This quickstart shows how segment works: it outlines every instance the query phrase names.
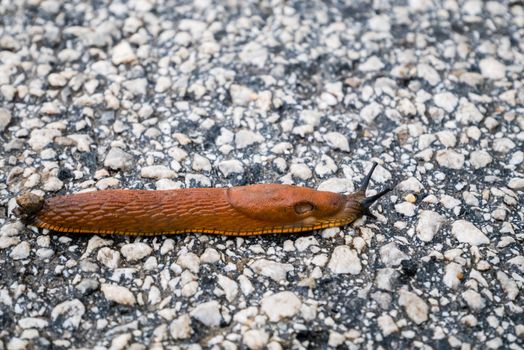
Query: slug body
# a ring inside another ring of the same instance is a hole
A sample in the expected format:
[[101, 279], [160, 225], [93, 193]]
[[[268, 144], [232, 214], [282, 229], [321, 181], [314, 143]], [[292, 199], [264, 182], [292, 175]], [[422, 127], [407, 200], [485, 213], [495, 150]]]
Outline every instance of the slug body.
[[368, 206], [387, 191], [372, 197], [365, 198], [365, 188], [372, 172], [367, 175], [364, 188], [350, 195], [319, 191], [307, 188], [287, 185], [265, 184], [228, 188], [199, 188], [155, 191], [141, 190], [108, 190], [53, 197], [46, 200], [38, 200], [35, 195], [27, 194], [33, 199], [22, 196], [17, 199], [20, 206], [19, 215], [27, 222], [38, 227], [61, 232], [78, 232], [108, 234], [141, 235], [176, 234], [190, 232], [242, 236], [273, 233], [300, 232], [349, 224], [361, 216], [368, 213]]

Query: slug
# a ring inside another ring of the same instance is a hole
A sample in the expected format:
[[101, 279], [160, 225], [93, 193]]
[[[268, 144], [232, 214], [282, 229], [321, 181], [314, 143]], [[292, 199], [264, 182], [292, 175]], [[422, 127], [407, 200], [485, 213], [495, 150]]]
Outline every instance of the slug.
[[14, 211], [25, 223], [51, 231], [141, 236], [167, 234], [199, 233], [241, 236], [276, 233], [301, 232], [345, 225], [351, 223], [363, 215], [373, 216], [369, 211], [370, 205], [392, 189], [389, 188], [373, 196], [365, 197], [365, 193], [372, 174], [378, 164], [374, 163], [358, 191], [348, 195], [289, 185], [269, 184], [262, 184], [228, 188], [199, 188], [151, 191], [147, 190], [106, 190], [53, 197], [46, 200], [34, 194], [27, 193], [17, 198], [18, 206]]

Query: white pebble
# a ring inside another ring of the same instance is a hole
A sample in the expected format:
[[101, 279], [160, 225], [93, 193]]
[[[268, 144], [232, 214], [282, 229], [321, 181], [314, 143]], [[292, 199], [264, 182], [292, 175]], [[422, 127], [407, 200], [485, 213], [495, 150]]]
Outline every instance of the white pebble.
[[348, 152], [350, 151], [349, 144], [346, 136], [345, 136], [338, 132], [330, 132], [323, 136], [325, 141], [331, 148]]
[[199, 321], [203, 324], [208, 327], [216, 327], [220, 325], [222, 318], [220, 311], [220, 304], [216, 301], [210, 301], [197, 305], [190, 313], [191, 317], [192, 317]]
[[411, 320], [417, 324], [420, 324], [428, 320], [428, 312], [429, 310], [427, 305], [422, 298], [421, 298], [414, 293], [401, 289], [399, 292], [399, 298], [398, 302], [400, 306], [403, 306], [406, 313]]
[[170, 169], [163, 165], [155, 165], [151, 166], [147, 166], [142, 168], [140, 177], [147, 178], [161, 179], [164, 178], [173, 178], [177, 176], [176, 172]]
[[497, 80], [504, 79], [506, 72], [506, 66], [502, 63], [491, 57], [483, 59], [479, 62], [479, 66], [482, 76], [483, 76], [489, 79]]
[[190, 338], [193, 333], [191, 326], [191, 320], [189, 314], [184, 314], [179, 317], [171, 322], [169, 326], [169, 330], [171, 335], [174, 339], [185, 339]]
[[121, 249], [121, 253], [128, 261], [132, 262], [140, 260], [147, 256], [151, 255], [152, 249], [149, 245], [139, 242], [135, 243], [125, 244]]
[[333, 251], [331, 258], [329, 262], [328, 267], [333, 273], [340, 274], [344, 274], [348, 273], [353, 274], [360, 274], [362, 267], [358, 255], [356, 251], [351, 249], [345, 245], [341, 245], [336, 247]]
[[113, 64], [118, 65], [123, 63], [125, 64], [134, 62], [136, 60], [136, 56], [130, 44], [126, 41], [123, 41], [113, 47], [112, 60]]
[[135, 296], [133, 294], [128, 288], [121, 286], [113, 284], [104, 283], [101, 285], [101, 289], [106, 299], [123, 305], [134, 305], [136, 302]]
[[30, 246], [28, 242], [24, 241], [14, 247], [11, 251], [9, 255], [13, 260], [20, 260], [28, 258], [30, 254]]
[[471, 245], [477, 246], [478, 245], [489, 244], [490, 242], [489, 238], [472, 223], [468, 221], [464, 220], [456, 220], [452, 225], [452, 233], [459, 242], [463, 243], [467, 243]]
[[263, 276], [270, 278], [277, 282], [285, 281], [287, 278], [287, 273], [295, 270], [291, 264], [287, 264], [279, 263], [274, 261], [263, 259], [259, 259], [250, 264], [250, 268], [256, 273]]
[[436, 212], [427, 210], [424, 210], [420, 213], [418, 222], [416, 228], [417, 237], [421, 240], [425, 242], [430, 242], [438, 232], [442, 226], [445, 221], [445, 218]]
[[78, 328], [80, 324], [81, 319], [85, 312], [85, 307], [81, 301], [77, 299], [65, 301], [55, 306], [51, 312], [51, 319], [55, 322], [59, 322], [63, 328], [72, 330]]
[[268, 317], [271, 322], [277, 322], [285, 318], [291, 317], [298, 313], [302, 304], [299, 298], [292, 292], [288, 291], [284, 291], [269, 296], [265, 296], [261, 301], [261, 309]]

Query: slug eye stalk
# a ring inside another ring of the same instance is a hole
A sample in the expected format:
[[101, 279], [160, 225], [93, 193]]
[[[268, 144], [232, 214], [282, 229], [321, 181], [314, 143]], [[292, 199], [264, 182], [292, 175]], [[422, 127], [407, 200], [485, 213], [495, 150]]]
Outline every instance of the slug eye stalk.
[[[392, 190], [392, 188], [386, 188], [386, 189], [372, 196], [366, 197], [358, 201], [363, 208], [363, 214], [374, 219], [377, 217], [371, 213], [369, 209], [371, 205], [386, 194]], [[361, 186], [359, 190], [361, 192], [365, 195], [368, 186], [373, 173], [378, 164], [377, 162], [373, 162], [371, 169], [365, 177]]]

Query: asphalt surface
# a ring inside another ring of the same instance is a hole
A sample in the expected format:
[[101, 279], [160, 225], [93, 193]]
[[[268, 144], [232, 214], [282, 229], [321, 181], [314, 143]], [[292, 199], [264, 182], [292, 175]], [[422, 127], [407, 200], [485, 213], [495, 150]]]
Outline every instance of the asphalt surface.
[[[523, 295], [524, 181], [524, 3], [520, 1], [400, 1], [348, 2], [135, 0], [125, 1], [0, 1], [0, 349], [282, 349], [338, 348], [343, 349], [523, 349], [524, 340]], [[372, 210], [378, 219], [362, 219], [350, 226], [308, 233], [239, 238], [194, 234], [140, 238], [47, 232], [23, 225], [12, 213], [16, 196], [29, 192], [44, 196], [107, 188], [156, 189], [234, 186], [257, 183], [287, 183], [340, 192], [353, 192], [375, 160], [380, 164], [372, 179], [369, 194], [395, 186]]]

